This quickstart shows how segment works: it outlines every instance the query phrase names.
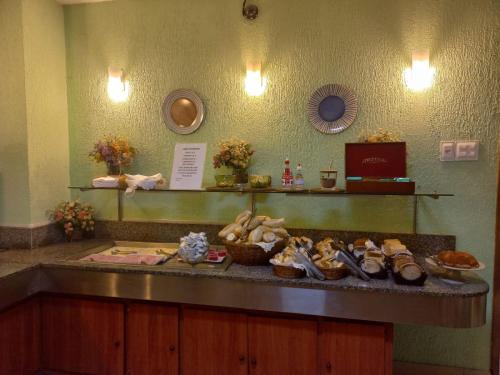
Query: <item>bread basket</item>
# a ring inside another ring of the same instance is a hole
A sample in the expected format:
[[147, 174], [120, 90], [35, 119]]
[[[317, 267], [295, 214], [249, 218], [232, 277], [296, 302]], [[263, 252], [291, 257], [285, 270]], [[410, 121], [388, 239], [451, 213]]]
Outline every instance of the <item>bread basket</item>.
[[283, 278], [292, 279], [296, 279], [304, 277], [306, 275], [306, 271], [302, 269], [296, 268], [292, 266], [274, 265], [273, 266], [273, 271], [276, 276]]
[[318, 267], [319, 269], [324, 275], [327, 280], [336, 280], [341, 279], [349, 275], [350, 272], [348, 268], [344, 266], [340, 266], [342, 267], [324, 268]]
[[267, 265], [269, 264], [269, 260], [276, 254], [282, 251], [285, 247], [287, 243], [287, 240], [282, 240], [275, 243], [275, 244], [271, 251], [266, 252], [260, 247], [254, 244], [238, 244], [228, 241], [224, 241], [225, 246], [234, 263], [248, 266]]

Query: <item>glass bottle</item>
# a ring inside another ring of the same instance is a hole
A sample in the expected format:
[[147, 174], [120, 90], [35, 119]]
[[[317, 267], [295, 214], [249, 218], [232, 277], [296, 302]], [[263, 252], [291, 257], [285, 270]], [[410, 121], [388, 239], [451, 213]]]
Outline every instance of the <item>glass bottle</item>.
[[292, 171], [290, 167], [290, 162], [288, 158], [286, 158], [285, 161], [285, 167], [282, 176], [282, 187], [285, 189], [291, 189], [293, 186], [293, 175]]
[[294, 181], [294, 188], [297, 190], [303, 190], [305, 185], [304, 178], [302, 172], [302, 165], [300, 162], [297, 166]]

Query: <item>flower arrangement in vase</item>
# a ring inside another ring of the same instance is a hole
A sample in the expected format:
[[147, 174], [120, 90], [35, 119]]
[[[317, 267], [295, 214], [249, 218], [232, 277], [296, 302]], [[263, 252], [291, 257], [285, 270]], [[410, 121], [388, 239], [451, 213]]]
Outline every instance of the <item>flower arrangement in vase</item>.
[[366, 135], [362, 135], [359, 140], [362, 143], [381, 143], [400, 142], [400, 138], [399, 135], [393, 133], [387, 130], [380, 128], [379, 128], [377, 132], [373, 134]]
[[64, 201], [57, 205], [55, 209], [49, 213], [50, 218], [56, 223], [63, 228], [67, 241], [71, 241], [74, 237], [75, 231], [81, 231], [82, 237], [90, 237], [93, 235], [95, 226], [94, 211], [91, 205], [87, 204], [82, 204], [78, 199], [73, 201]]
[[105, 162], [108, 170], [108, 175], [122, 175], [122, 168], [131, 164], [132, 163], [137, 152], [137, 150], [129, 144], [128, 140], [114, 136], [108, 135], [103, 139], [96, 142], [93, 150], [88, 154], [96, 163]]
[[231, 168], [235, 177], [235, 182], [238, 184], [246, 184], [248, 181], [248, 176], [247, 169], [250, 163], [252, 155], [254, 154], [254, 150], [252, 150], [251, 146], [248, 142], [235, 138], [224, 140], [219, 143], [219, 150], [213, 157], [213, 162], [214, 168], [219, 168], [223, 166]]

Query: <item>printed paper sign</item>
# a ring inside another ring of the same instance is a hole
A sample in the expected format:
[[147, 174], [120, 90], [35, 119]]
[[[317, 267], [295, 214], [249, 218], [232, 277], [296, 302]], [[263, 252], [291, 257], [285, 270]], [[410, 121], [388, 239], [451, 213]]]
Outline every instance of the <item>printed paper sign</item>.
[[172, 172], [170, 182], [170, 189], [179, 190], [199, 190], [202, 188], [202, 184], [207, 145], [206, 143], [201, 143], [199, 144], [176, 144]]

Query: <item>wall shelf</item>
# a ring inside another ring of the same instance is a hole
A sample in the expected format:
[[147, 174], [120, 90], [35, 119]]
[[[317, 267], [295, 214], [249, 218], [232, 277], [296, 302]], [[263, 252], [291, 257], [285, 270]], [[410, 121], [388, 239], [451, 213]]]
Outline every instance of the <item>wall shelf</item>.
[[[326, 189], [316, 188], [307, 188], [300, 190], [276, 188], [266, 188], [262, 189], [248, 188], [229, 188], [208, 187], [197, 190], [183, 190], [164, 188], [159, 189], [145, 190], [138, 188], [135, 192], [162, 193], [170, 192], [181, 193], [237, 193], [241, 195], [248, 194], [251, 196], [251, 208], [252, 212], [256, 212], [256, 194], [284, 194], [290, 196], [318, 196], [341, 197], [379, 197], [383, 196], [396, 197], [408, 197], [413, 198], [413, 233], [417, 233], [418, 205], [420, 198], [425, 198], [438, 199], [442, 197], [453, 197], [454, 194], [431, 192], [433, 193], [396, 194], [358, 193], [350, 193], [343, 191], [334, 191]], [[80, 190], [81, 192], [102, 190], [115, 191], [117, 195], [118, 221], [123, 221], [123, 198], [124, 188], [104, 188], [88, 186], [69, 186], [69, 189]]]

